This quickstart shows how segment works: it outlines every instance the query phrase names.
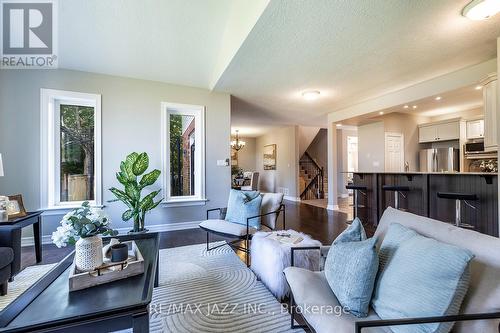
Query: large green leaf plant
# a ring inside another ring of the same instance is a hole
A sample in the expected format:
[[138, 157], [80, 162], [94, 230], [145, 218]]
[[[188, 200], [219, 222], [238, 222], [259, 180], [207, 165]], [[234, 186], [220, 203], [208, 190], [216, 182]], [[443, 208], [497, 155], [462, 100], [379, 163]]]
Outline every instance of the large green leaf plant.
[[122, 214], [122, 220], [127, 221], [133, 219], [134, 223], [134, 228], [131, 232], [142, 232], [147, 231], [144, 227], [146, 213], [157, 207], [161, 203], [162, 199], [155, 202], [154, 200], [161, 190], [154, 191], [141, 198], [141, 193], [143, 189], [155, 183], [161, 174], [160, 170], [156, 169], [148, 173], [144, 174], [149, 166], [149, 158], [146, 152], [140, 153], [133, 152], [127, 156], [125, 160], [120, 163], [120, 171], [116, 173], [117, 180], [124, 186], [123, 191], [114, 187], [109, 189], [117, 199], [110, 200], [110, 202], [121, 201], [129, 208]]

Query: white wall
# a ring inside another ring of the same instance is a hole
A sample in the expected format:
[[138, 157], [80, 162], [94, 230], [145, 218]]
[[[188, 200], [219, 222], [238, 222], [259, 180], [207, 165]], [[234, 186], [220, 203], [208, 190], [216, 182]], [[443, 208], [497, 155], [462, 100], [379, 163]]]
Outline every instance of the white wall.
[[[256, 167], [260, 174], [259, 186], [261, 191], [268, 192], [278, 192], [282, 189], [288, 189], [287, 197], [296, 199], [299, 195], [298, 190], [298, 166], [299, 154], [297, 141], [298, 133], [297, 125], [288, 127], [274, 129], [270, 132], [257, 138], [256, 141], [256, 159], [257, 163]], [[263, 152], [264, 146], [270, 144], [277, 144], [277, 166], [276, 170], [263, 170]]]
[[[0, 194], [10, 194], [22, 193], [27, 210], [40, 209], [40, 141], [40, 88], [48, 88], [98, 94], [102, 94], [102, 114], [103, 200], [106, 205], [105, 210], [111, 217], [116, 228], [130, 227], [131, 223], [121, 221], [121, 213], [126, 209], [122, 203], [107, 203], [112, 197], [108, 189], [113, 186], [120, 186], [114, 177], [121, 160], [131, 151], [146, 152], [150, 155], [150, 168], [161, 169], [160, 134], [161, 122], [160, 103], [164, 101], [200, 105], [206, 106], [206, 195], [209, 200], [206, 206], [166, 208], [160, 207], [146, 217], [146, 225], [169, 224], [178, 222], [202, 220], [206, 213], [206, 209], [224, 206], [227, 202], [230, 185], [230, 167], [216, 167], [216, 160], [230, 158], [230, 94], [212, 92], [207, 90], [173, 85], [157, 82], [64, 70], [5, 70], [0, 73], [0, 151], [4, 156], [5, 177], [0, 178]], [[61, 216], [46, 216], [43, 220], [43, 234], [50, 234], [58, 224]], [[158, 180], [155, 188], [161, 186]]]
[[359, 171], [366, 171], [373, 172], [385, 170], [385, 135], [384, 122], [380, 121], [360, 126], [358, 126], [358, 167]]
[[338, 168], [337, 179], [338, 181], [337, 186], [338, 196], [345, 196], [349, 194], [345, 187], [347, 183], [348, 159], [347, 144], [347, 137], [349, 136], [358, 137], [358, 131], [350, 129], [337, 129], [338, 147]]
[[241, 140], [245, 142], [245, 147], [238, 151], [238, 166], [245, 171], [256, 171], [256, 138], [241, 138]]

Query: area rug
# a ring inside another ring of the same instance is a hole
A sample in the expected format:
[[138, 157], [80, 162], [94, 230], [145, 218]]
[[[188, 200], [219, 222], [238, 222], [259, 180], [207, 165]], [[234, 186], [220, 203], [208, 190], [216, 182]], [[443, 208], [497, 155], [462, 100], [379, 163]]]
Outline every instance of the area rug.
[[[154, 289], [153, 298], [150, 309], [150, 332], [173, 332], [177, 333], [212, 332], [303, 332], [303, 330], [290, 330], [290, 317], [286, 310], [273, 296], [237, 256], [227, 244], [207, 253], [205, 244], [160, 250], [160, 261], [159, 287]], [[224, 242], [211, 243], [211, 246], [220, 245]]]
[[49, 264], [47, 265], [40, 265], [30, 266], [21, 271], [17, 276], [16, 274], [14, 281], [8, 284], [8, 293], [4, 296], [0, 296], [0, 311], [2, 310], [9, 304], [18, 297], [32, 285], [37, 281], [51, 269], [56, 264]]

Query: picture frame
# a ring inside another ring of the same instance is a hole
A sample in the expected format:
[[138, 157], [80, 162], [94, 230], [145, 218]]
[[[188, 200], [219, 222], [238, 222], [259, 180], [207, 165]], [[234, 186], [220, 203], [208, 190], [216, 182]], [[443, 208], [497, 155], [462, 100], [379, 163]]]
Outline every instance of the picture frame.
[[263, 166], [264, 170], [276, 170], [276, 144], [270, 144], [264, 146], [263, 155]]
[[15, 194], [17, 195], [12, 195], [8, 196], [9, 200], [9, 202], [7, 206], [7, 212], [9, 219], [12, 218], [16, 218], [23, 217], [27, 215], [27, 213], [24, 206], [22, 196], [21, 194]]

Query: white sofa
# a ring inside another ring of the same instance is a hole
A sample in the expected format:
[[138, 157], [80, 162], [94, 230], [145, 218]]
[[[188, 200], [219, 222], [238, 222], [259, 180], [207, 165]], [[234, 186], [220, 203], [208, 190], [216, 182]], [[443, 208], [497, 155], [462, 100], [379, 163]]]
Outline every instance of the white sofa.
[[[380, 238], [379, 245], [383, 239], [390, 224], [398, 223], [410, 228], [427, 237], [433, 238], [439, 241], [468, 249], [475, 254], [471, 267], [471, 276], [470, 287], [462, 305], [460, 317], [464, 319], [470, 314], [481, 314], [481, 316], [496, 319], [482, 320], [457, 321], [453, 329], [454, 333], [500, 333], [500, 239], [473, 231], [459, 228], [447, 223], [393, 209], [389, 207], [382, 216], [375, 234]], [[339, 305], [337, 300], [326, 280], [323, 272], [315, 272], [295, 267], [289, 267], [284, 270], [284, 274], [292, 292], [291, 303], [299, 306], [324, 305]], [[369, 316], [361, 319], [348, 314], [336, 315], [308, 311], [301, 314], [311, 329], [318, 333], [330, 333], [359, 332], [368, 333], [391, 332], [387, 326], [387, 322], [375, 322], [381, 320], [371, 308]], [[368, 327], [362, 328], [363, 324], [369, 322], [376, 325], [385, 324], [386, 326]], [[328, 247], [323, 247], [321, 252], [324, 257], [327, 253]], [[473, 315], [468, 317], [473, 320]]]

